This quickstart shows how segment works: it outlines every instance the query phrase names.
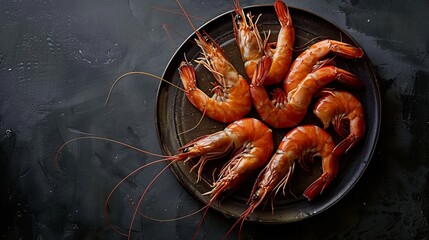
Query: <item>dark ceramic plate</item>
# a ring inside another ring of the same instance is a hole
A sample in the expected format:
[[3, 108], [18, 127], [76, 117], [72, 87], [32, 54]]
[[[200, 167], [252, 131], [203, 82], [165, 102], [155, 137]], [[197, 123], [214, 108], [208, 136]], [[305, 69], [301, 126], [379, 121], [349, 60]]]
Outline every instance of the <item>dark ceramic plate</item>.
[[[310, 217], [323, 211], [332, 206], [348, 192], [356, 183], [368, 165], [376, 145], [381, 119], [381, 109], [379, 91], [376, 78], [370, 63], [366, 56], [361, 59], [355, 60], [343, 59], [339, 57], [334, 59], [338, 66], [355, 74], [364, 82], [364, 88], [359, 90], [347, 89], [360, 99], [365, 109], [367, 129], [365, 138], [341, 160], [340, 171], [337, 177], [319, 198], [309, 202], [301, 195], [304, 189], [321, 174], [321, 161], [315, 161], [312, 172], [306, 172], [297, 167], [290, 185], [290, 189], [285, 196], [277, 196], [274, 202], [275, 211], [273, 215], [270, 207], [257, 209], [248, 220], [269, 223], [284, 223], [297, 221]], [[200, 136], [221, 130], [227, 126], [205, 117], [197, 128], [186, 133], [186, 130], [193, 128], [200, 119], [202, 114], [189, 103], [184, 93], [167, 84], [162, 83], [159, 88], [157, 103], [157, 120], [159, 139], [164, 154], [171, 155], [176, 154], [179, 147]], [[331, 23], [311, 13], [290, 7], [296, 34], [295, 48], [304, 45], [317, 37], [334, 39], [349, 43], [359, 46], [348, 34]], [[225, 51], [228, 57], [241, 74], [245, 76], [243, 65], [234, 37], [232, 23], [231, 13], [225, 13], [207, 23], [198, 30], [208, 33]], [[209, 184], [212, 180], [212, 172], [221, 166], [225, 160], [221, 160], [206, 165], [204, 173], [204, 180], [196, 183], [196, 172], [189, 172], [193, 162], [173, 164], [172, 170], [176, 177], [191, 194], [204, 203], [208, 203], [209, 197], [201, 195], [210, 190]], [[177, 85], [181, 85], [178, 73], [178, 68], [185, 55], [189, 61], [196, 59], [200, 54], [200, 50], [194, 42], [195, 34], [193, 34], [179, 48], [172, 58], [164, 72], [163, 77]], [[213, 208], [229, 217], [238, 217], [246, 208], [246, 201], [249, 197], [251, 186], [256, 176], [248, 184], [219, 203], [211, 204]], [[245, 7], [246, 12], [251, 11], [254, 16], [262, 14], [258, 24], [260, 31], [271, 31], [272, 42], [276, 39], [279, 30], [279, 26], [273, 5]], [[208, 93], [214, 78], [204, 67], [195, 64], [199, 87]], [[274, 130], [276, 146], [281, 139], [290, 129]], [[321, 126], [309, 109], [308, 116], [303, 120], [302, 124], [312, 123]], [[258, 117], [253, 110], [248, 117]], [[344, 88], [334, 84], [330, 87]], [[336, 136], [330, 128], [331, 135]], [[297, 51], [295, 57], [301, 52]]]

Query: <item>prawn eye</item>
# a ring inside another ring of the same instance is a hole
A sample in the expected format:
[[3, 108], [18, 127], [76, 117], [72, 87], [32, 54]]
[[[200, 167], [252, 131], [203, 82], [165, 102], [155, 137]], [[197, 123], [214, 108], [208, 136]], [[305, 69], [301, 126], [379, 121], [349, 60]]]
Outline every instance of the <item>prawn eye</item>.
[[239, 21], [241, 18], [242, 17], [238, 14], [236, 15], [235, 15], [234, 19], [235, 21]]
[[253, 193], [252, 200], [256, 200], [259, 199], [259, 196], [256, 192], [254, 195]]
[[183, 149], [183, 153], [186, 153], [190, 151], [189, 147], [187, 147]]

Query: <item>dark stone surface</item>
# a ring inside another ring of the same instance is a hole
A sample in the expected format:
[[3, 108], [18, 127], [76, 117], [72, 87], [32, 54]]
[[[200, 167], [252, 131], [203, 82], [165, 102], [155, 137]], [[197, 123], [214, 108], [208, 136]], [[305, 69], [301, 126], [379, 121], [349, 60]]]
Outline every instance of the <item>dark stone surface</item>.
[[[103, 204], [110, 191], [120, 180], [137, 167], [156, 158], [105, 141], [81, 140], [68, 145], [55, 166], [55, 156], [59, 147], [73, 137], [90, 135], [107, 136], [160, 154], [154, 118], [156, 109], [157, 80], [136, 76], [125, 79], [116, 86], [108, 106], [103, 105], [111, 84], [116, 78], [125, 72], [143, 70], [160, 76], [178, 46], [192, 31], [173, 0], [128, 1], [110, 0], [76, 1], [8, 0], [2, 2], [0, 12], [0, 119], [1, 239], [125, 239], [107, 227], [103, 211]], [[429, 48], [429, 1], [311, 0], [286, 2], [289, 6], [301, 8], [317, 14], [344, 29], [362, 46], [373, 65], [379, 78], [382, 98], [382, 125], [376, 151], [366, 172], [349, 194], [329, 210], [308, 220], [288, 225], [269, 225], [245, 224], [242, 235], [246, 239], [428, 239], [429, 191], [429, 60], [427, 56]], [[145, 214], [162, 218], [181, 216], [201, 208], [201, 204], [192, 198], [175, 179], [167, 170], [148, 192], [143, 202], [142, 210]], [[112, 197], [109, 207], [111, 223], [123, 230], [128, 229], [134, 206], [150, 180], [164, 165], [158, 165], [147, 169], [128, 179]], [[157, 222], [138, 217], [133, 227], [133, 239], [188, 239], [192, 237], [201, 214], [186, 219], [169, 222]], [[232, 8], [232, 1], [188, 1], [181, 2], [191, 15], [203, 18], [194, 20], [196, 26]], [[222, 237], [234, 221], [214, 212], [209, 211], [199, 233], [200, 239], [217, 239]], [[242, 6], [272, 3], [272, 1], [241, 1]]]

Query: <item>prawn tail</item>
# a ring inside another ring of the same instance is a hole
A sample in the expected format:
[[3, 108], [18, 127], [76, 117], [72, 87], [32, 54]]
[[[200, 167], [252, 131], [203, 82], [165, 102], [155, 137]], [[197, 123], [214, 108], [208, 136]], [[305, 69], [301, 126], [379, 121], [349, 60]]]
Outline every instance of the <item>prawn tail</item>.
[[363, 55], [364, 54], [362, 49], [352, 46], [349, 44], [342, 42], [331, 40], [331, 50], [336, 53], [336, 54], [346, 58], [353, 58], [351, 59], [357, 58], [361, 58]]
[[335, 68], [337, 79], [337, 81], [341, 82], [341, 83], [351, 87], [354, 88], [361, 88], [363, 87], [363, 83], [359, 79], [357, 76], [345, 70], [339, 68]]
[[281, 27], [285, 27], [292, 26], [292, 19], [290, 15], [289, 10], [285, 3], [284, 2], [280, 0], [276, 0], [274, 4], [274, 7], [280, 23]]
[[303, 195], [310, 201], [321, 194], [324, 190], [331, 182], [335, 176], [327, 172], [324, 172], [320, 177], [309, 186], [307, 188], [304, 192]]

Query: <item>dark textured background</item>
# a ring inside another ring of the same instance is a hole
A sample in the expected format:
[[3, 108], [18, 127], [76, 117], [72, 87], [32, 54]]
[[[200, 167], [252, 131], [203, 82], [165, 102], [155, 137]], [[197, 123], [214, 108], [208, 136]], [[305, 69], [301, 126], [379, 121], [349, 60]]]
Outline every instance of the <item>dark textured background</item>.
[[[104, 108], [104, 101], [110, 86], [116, 77], [128, 71], [143, 70], [160, 75], [177, 48], [192, 31], [173, 0], [129, 1], [110, 0], [44, 1], [0, 0], [0, 156], [1, 204], [0, 225], [1, 239], [124, 239], [107, 227], [101, 208], [109, 192], [120, 179], [139, 166], [154, 159], [134, 151], [105, 142], [84, 140], [69, 144], [59, 162], [60, 172], [55, 167], [54, 160], [57, 149], [67, 140], [85, 134], [106, 136], [159, 153], [155, 121], [156, 99], [158, 81], [149, 78], [131, 77], [118, 85], [108, 106]], [[310, 11], [334, 23], [349, 33], [363, 48], [373, 64], [379, 79], [383, 108], [382, 126], [376, 151], [366, 172], [350, 193], [331, 209], [311, 219], [292, 224], [273, 226], [245, 224], [242, 236], [247, 239], [428, 239], [429, 191], [429, 60], [427, 56], [429, 48], [429, 2], [425, 0], [414, 1], [392, 0], [374, 1], [306, 0], [285, 2], [290, 6]], [[183, 215], [201, 207], [182, 187], [170, 172], [166, 172], [148, 194], [141, 209], [149, 215], [167, 218]], [[132, 206], [155, 172], [164, 166], [158, 165], [129, 179], [113, 197], [110, 207], [111, 223], [127, 229], [131, 216]], [[188, 239], [192, 236], [201, 214], [184, 220], [162, 223], [139, 218], [134, 226], [133, 239]], [[181, 1], [189, 13], [202, 19], [194, 21], [198, 25], [232, 8], [232, 1], [189, 1]], [[199, 238], [219, 239], [234, 222], [215, 212], [209, 212], [200, 232]], [[269, 3], [273, 1], [241, 1], [243, 6]]]

